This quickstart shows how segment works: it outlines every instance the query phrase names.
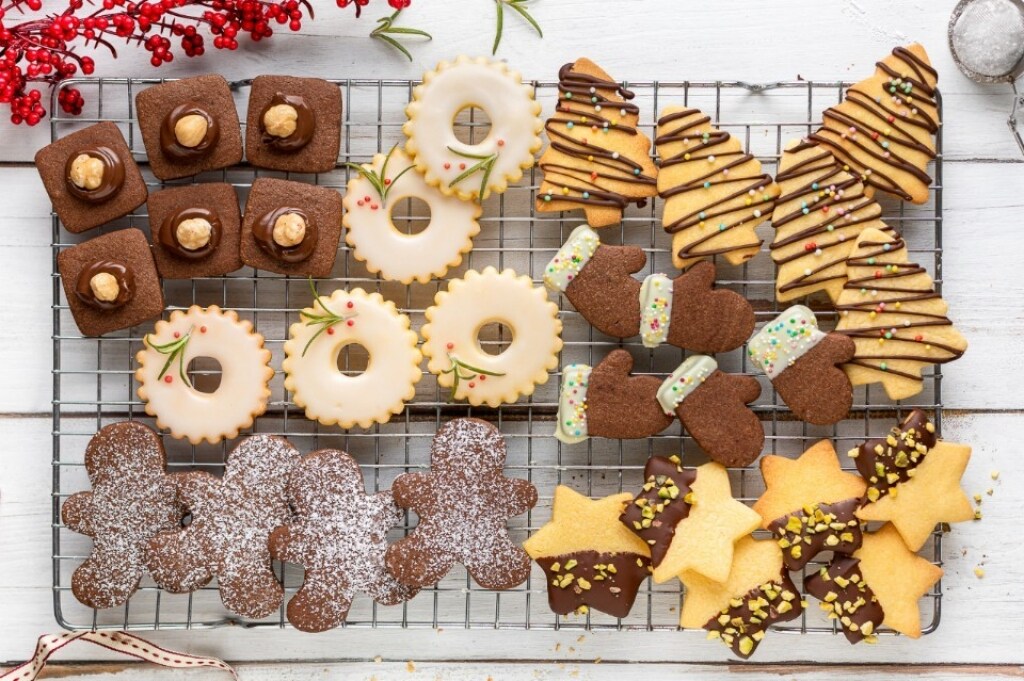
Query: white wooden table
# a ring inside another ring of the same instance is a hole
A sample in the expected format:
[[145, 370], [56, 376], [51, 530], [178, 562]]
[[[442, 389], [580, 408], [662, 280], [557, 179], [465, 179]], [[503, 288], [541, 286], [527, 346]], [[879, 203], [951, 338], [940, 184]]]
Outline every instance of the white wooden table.
[[[1024, 326], [1024, 288], [1019, 275], [1024, 246], [1019, 215], [1024, 203], [1024, 164], [1004, 125], [1011, 99], [1007, 87], [974, 85], [956, 70], [946, 47], [946, 25], [953, 2], [872, 0], [749, 2], [737, 0], [538, 0], [533, 9], [547, 36], [539, 41], [519, 21], [509, 20], [500, 54], [529, 78], [553, 79], [560, 65], [586, 54], [621, 79], [741, 79], [754, 82], [796, 78], [857, 80], [896, 44], [924, 42], [940, 74], [945, 110], [944, 292], [954, 318], [972, 345], [965, 357], [944, 369], [945, 438], [974, 444], [975, 453], [964, 482], [970, 494], [991, 487], [990, 471], [1001, 471], [993, 496], [984, 498], [984, 521], [958, 527], [943, 540], [945, 568], [942, 622], [937, 632], [918, 641], [884, 636], [877, 646], [849, 646], [842, 637], [773, 635], [758, 649], [759, 675], [787, 669], [786, 678], [821, 679], [843, 677], [843, 671], [822, 664], [873, 663], [855, 672], [865, 678], [891, 678], [894, 664], [930, 664], [917, 672], [927, 679], [1024, 675], [1024, 546], [1019, 528], [1024, 468], [1017, 429], [1024, 426], [1024, 359], [1018, 354]], [[0, 382], [0, 542], [0, 662], [25, 659], [39, 634], [55, 629], [50, 580], [50, 399], [50, 208], [30, 158], [49, 138], [46, 124], [33, 129], [0, 123], [0, 338], [3, 378]], [[615, 663], [660, 663], [654, 673], [682, 673], [681, 662], [693, 679], [718, 678], [733, 667], [711, 666], [727, 659], [725, 648], [696, 634], [473, 631], [346, 630], [313, 636], [288, 630], [155, 632], [150, 639], [166, 647], [243, 662], [243, 679], [269, 679], [346, 678], [568, 678], [610, 679], [639, 676], [640, 669]], [[367, 38], [375, 12], [357, 22], [330, 2], [318, 3], [318, 17], [298, 35], [280, 33], [265, 45], [244, 45], [236, 54], [177, 61], [159, 75], [186, 76], [217, 68], [229, 79], [273, 72], [328, 76], [415, 78], [441, 58], [489, 52], [495, 14], [491, 0], [415, 0], [405, 22], [433, 32], [434, 42], [414, 46], [414, 64]], [[124, 49], [121, 60], [99, 59], [98, 75], [154, 75], [140, 50]], [[108, 672], [120, 678], [166, 678], [172, 674], [110, 662], [64, 673]], [[84, 647], [65, 654], [80, 661], [112, 660], [103, 652]], [[986, 576], [978, 580], [972, 569], [983, 562]], [[281, 660], [302, 660], [310, 664], [273, 664]]]

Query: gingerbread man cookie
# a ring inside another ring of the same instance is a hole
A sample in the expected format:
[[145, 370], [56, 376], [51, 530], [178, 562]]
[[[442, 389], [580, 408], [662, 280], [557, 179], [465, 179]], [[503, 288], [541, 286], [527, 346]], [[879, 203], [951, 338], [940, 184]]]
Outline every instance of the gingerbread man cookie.
[[705, 355], [694, 355], [687, 358], [660, 386], [657, 392], [657, 398], [666, 414], [675, 413], [695, 440], [711, 458], [727, 466], [741, 467], [749, 465], [760, 455], [765, 436], [760, 420], [747, 406], [759, 397], [762, 389], [756, 378], [744, 375], [727, 374], [719, 370], [715, 359]]
[[345, 621], [355, 593], [362, 591], [381, 604], [393, 605], [409, 599], [419, 590], [399, 583], [385, 571], [384, 559], [388, 531], [402, 522], [402, 515], [389, 490], [371, 494], [365, 493], [363, 477], [358, 465], [349, 455], [341, 451], [325, 449], [307, 455], [295, 466], [288, 479], [287, 494], [296, 516], [272, 531], [269, 541], [270, 554], [276, 559], [302, 565], [305, 571], [303, 585], [287, 605], [288, 621], [299, 630], [313, 632], [324, 631], [338, 626]]
[[290, 512], [285, 492], [288, 475], [301, 456], [283, 437], [256, 435], [243, 440], [228, 454], [223, 477], [219, 478], [201, 470], [174, 475], [180, 496], [191, 516], [191, 523], [180, 531], [162, 532], [149, 541], [147, 564], [156, 584], [174, 593], [192, 592], [217, 577], [222, 601], [227, 610], [243, 617], [262, 618], [273, 612], [281, 603], [284, 590], [272, 570], [268, 542], [271, 531], [288, 519]]
[[159, 435], [139, 422], [125, 421], [106, 426], [91, 439], [86, 449], [84, 460], [93, 491], [72, 494], [61, 507], [62, 522], [70, 529], [93, 538], [93, 548], [88, 558], [76, 568], [71, 579], [72, 592], [81, 603], [93, 608], [109, 608], [124, 604], [137, 589], [144, 570], [144, 555], [149, 540], [158, 533], [176, 528], [186, 512], [177, 499], [174, 481], [164, 473], [165, 453]]
[[568, 444], [580, 442], [591, 436], [621, 439], [636, 439], [655, 435], [671, 425], [672, 417], [663, 412], [656, 397], [661, 381], [652, 375], [632, 376], [633, 359], [628, 351], [620, 348], [613, 351], [595, 367], [583, 364], [573, 364], [564, 368], [555, 435], [561, 441]]
[[420, 522], [409, 535], [388, 547], [385, 560], [388, 571], [401, 583], [415, 587], [428, 586], [441, 580], [457, 562], [463, 564], [472, 578], [484, 588], [499, 590], [512, 588], [528, 579], [530, 572], [530, 557], [510, 538], [506, 523], [508, 518], [524, 513], [537, 503], [537, 491], [528, 481], [504, 477], [502, 471], [506, 456], [505, 442], [497, 428], [480, 419], [460, 418], [447, 423], [435, 435], [432, 446], [430, 472], [400, 474], [394, 481], [392, 489], [397, 505], [416, 512]]
[[753, 364], [770, 378], [778, 395], [799, 418], [812, 424], [831, 425], [846, 417], [852, 404], [853, 392], [850, 380], [839, 366], [853, 359], [855, 348], [853, 342], [841, 333], [833, 332], [825, 334], [818, 329], [816, 317], [810, 309], [800, 304], [789, 308], [762, 328], [748, 343], [747, 352]]

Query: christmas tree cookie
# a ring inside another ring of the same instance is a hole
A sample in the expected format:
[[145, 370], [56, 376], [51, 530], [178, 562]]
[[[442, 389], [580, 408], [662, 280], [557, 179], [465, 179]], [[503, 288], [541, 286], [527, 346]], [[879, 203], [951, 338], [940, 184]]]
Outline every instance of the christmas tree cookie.
[[582, 58], [573, 63], [564, 65], [559, 72], [559, 96], [556, 111], [545, 125], [550, 144], [538, 163], [545, 176], [536, 197], [537, 210], [544, 212], [583, 209], [590, 225], [598, 229], [621, 221], [623, 211], [629, 203], [643, 204], [646, 198], [657, 194], [657, 168], [650, 157], [650, 140], [638, 130], [639, 108], [631, 102], [635, 94], [613, 81], [609, 75], [588, 59]]
[[932, 68], [924, 48], [917, 43], [906, 47], [896, 47], [890, 56], [877, 63], [874, 75], [849, 87], [843, 102], [824, 111], [824, 126], [812, 135], [811, 140], [830, 149], [838, 159], [871, 186], [918, 204], [926, 201], [931, 180], [925, 167], [935, 156], [935, 135], [940, 124], [936, 96], [937, 72]]
[[661, 161], [658, 178], [658, 193], [665, 201], [663, 228], [673, 236], [672, 253], [674, 264], [682, 270], [701, 259], [722, 255], [733, 265], [743, 263], [756, 255], [762, 242], [753, 230], [771, 215], [779, 190], [769, 175], [763, 173], [760, 162], [744, 150], [740, 141], [727, 132], [711, 126], [711, 118], [699, 110], [683, 107], [669, 107], [663, 111], [658, 122], [655, 144]]
[[909, 261], [906, 244], [900, 237], [869, 228], [861, 234], [848, 262], [848, 280], [836, 306], [840, 314], [836, 331], [853, 339], [856, 346], [854, 357], [843, 366], [853, 386], [881, 382], [891, 399], [905, 399], [923, 390], [921, 371], [926, 365], [946, 363], [961, 357], [968, 344], [946, 315], [948, 305], [935, 290], [932, 279], [923, 267]]
[[776, 297], [781, 303], [823, 290], [833, 302], [838, 298], [846, 281], [846, 261], [860, 233], [870, 227], [891, 233], [892, 229], [880, 219], [881, 207], [867, 192], [863, 183], [843, 167], [826, 147], [801, 140], [792, 142], [783, 153], [775, 180], [781, 192], [775, 204], [771, 219], [776, 234], [769, 250], [778, 267], [776, 283]]

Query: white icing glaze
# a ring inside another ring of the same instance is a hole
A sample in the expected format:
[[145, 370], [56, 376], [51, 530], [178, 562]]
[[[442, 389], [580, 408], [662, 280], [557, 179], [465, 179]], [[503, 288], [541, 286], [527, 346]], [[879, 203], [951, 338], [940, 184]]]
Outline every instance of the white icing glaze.
[[670, 414], [695, 390], [718, 368], [716, 360], [708, 355], [692, 355], [684, 360], [661, 385], [656, 395], [659, 402], [666, 413]]
[[[136, 359], [140, 366], [134, 375], [139, 383], [138, 395], [146, 404], [146, 413], [155, 416], [159, 427], [169, 430], [172, 436], [196, 444], [204, 440], [213, 443], [236, 437], [241, 429], [249, 427], [255, 418], [264, 412], [271, 393], [268, 384], [274, 373], [269, 365], [271, 353], [265, 349], [263, 336], [253, 331], [251, 322], [239, 319], [234, 311], [223, 311], [217, 306], [205, 307], [193, 306], [186, 311], [174, 311], [168, 320], [157, 321], [153, 333], [146, 336], [143, 350], [137, 352]], [[219, 387], [213, 393], [203, 393], [185, 384], [178, 373], [197, 357], [213, 358], [220, 363], [222, 373]], [[165, 345], [189, 334], [189, 340], [179, 358], [175, 358], [162, 378], [160, 374], [169, 356], [154, 349], [154, 345]]]
[[565, 242], [545, 268], [543, 278], [546, 287], [553, 291], [564, 292], [572, 281], [589, 261], [600, 245], [600, 239], [596, 232], [587, 225], [583, 224], [574, 229]]
[[[346, 429], [358, 425], [365, 428], [375, 423], [384, 423], [403, 410], [405, 402], [415, 397], [415, 384], [423, 377], [418, 365], [423, 356], [417, 348], [417, 336], [410, 328], [410, 319], [378, 293], [368, 293], [358, 288], [350, 291], [338, 290], [323, 300], [330, 312], [349, 318], [332, 326], [313, 341], [303, 357], [303, 350], [320, 327], [305, 320], [292, 324], [284, 348], [286, 358], [283, 363], [285, 386], [298, 406], [303, 407], [308, 418], [326, 425], [337, 424]], [[345, 346], [356, 342], [366, 348], [370, 356], [366, 371], [356, 376], [344, 375], [337, 367], [338, 356]], [[318, 301], [302, 312], [306, 315], [322, 315], [326, 312]]]
[[[428, 184], [436, 186], [445, 194], [454, 194], [464, 200], [482, 199], [491, 193], [503, 193], [509, 184], [520, 179], [524, 170], [533, 166], [535, 153], [541, 148], [540, 132], [543, 125], [539, 116], [541, 108], [534, 98], [532, 88], [522, 83], [521, 76], [501, 62], [493, 62], [484, 58], [471, 59], [460, 55], [454, 63], [444, 62], [424, 75], [424, 82], [413, 90], [413, 100], [406, 109], [409, 119], [402, 128], [407, 137], [406, 149]], [[454, 134], [453, 123], [459, 111], [474, 106], [485, 111], [492, 126], [485, 138], [472, 145], [462, 142]], [[485, 195], [480, 198], [481, 170], [452, 185], [456, 178], [481, 160], [496, 154]]]
[[[560, 336], [562, 326], [556, 305], [548, 300], [544, 287], [534, 287], [529, 277], [519, 276], [510, 268], [499, 272], [492, 266], [480, 272], [471, 270], [461, 279], [450, 280], [447, 290], [436, 294], [434, 305], [424, 312], [428, 323], [422, 327], [423, 353], [429, 358], [428, 369], [438, 376], [438, 385], [451, 389], [454, 384], [454, 361], [500, 375], [479, 375], [470, 369], [462, 369], [462, 377], [472, 374], [472, 378], [460, 378], [452, 399], [464, 399], [474, 406], [485, 404], [492, 407], [516, 401], [520, 395], [532, 395], [536, 386], [547, 382], [550, 373], [558, 364], [557, 354], [563, 345]], [[502, 323], [510, 329], [513, 337], [508, 347], [499, 355], [491, 355], [480, 347], [478, 335], [481, 328], [492, 322]]]
[[574, 363], [564, 368], [560, 394], [556, 427], [554, 436], [563, 443], [572, 444], [586, 440], [588, 436], [586, 408], [587, 390], [592, 367], [588, 365]]
[[673, 281], [665, 274], [653, 274], [646, 277], [642, 284], [639, 295], [641, 315], [641, 336], [644, 347], [655, 348], [665, 341], [668, 335], [671, 320], [673, 285]]
[[771, 379], [775, 378], [821, 341], [827, 335], [818, 330], [816, 318], [810, 309], [802, 305], [794, 305], [767, 324], [748, 342], [748, 354], [754, 365], [762, 371]]
[[[457, 266], [472, 247], [472, 238], [480, 232], [478, 220], [482, 207], [439, 192], [437, 187], [429, 186], [415, 169], [402, 173], [414, 163], [403, 150], [395, 148], [388, 159], [384, 154], [377, 154], [371, 164], [364, 164], [364, 168], [380, 176], [382, 181], [392, 180], [383, 203], [372, 183], [360, 174], [354, 174], [348, 185], [343, 203], [345, 211], [346, 242], [354, 248], [354, 258], [367, 263], [367, 269], [372, 273], [380, 273], [382, 278], [409, 284], [414, 280], [425, 284], [433, 277], [443, 277], [449, 268]], [[392, 209], [407, 198], [419, 198], [430, 208], [430, 221], [423, 230], [415, 234], [405, 234], [396, 228], [391, 218]]]

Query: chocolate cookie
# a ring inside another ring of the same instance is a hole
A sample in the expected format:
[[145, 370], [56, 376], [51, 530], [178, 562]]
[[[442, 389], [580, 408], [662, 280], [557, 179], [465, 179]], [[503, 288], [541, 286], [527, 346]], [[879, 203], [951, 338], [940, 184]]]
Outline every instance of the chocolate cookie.
[[520, 546], [511, 540], [506, 524], [508, 518], [525, 512], [536, 504], [537, 492], [533, 485], [524, 480], [503, 477], [502, 471], [506, 456], [505, 443], [497, 427], [475, 418], [460, 418], [445, 424], [434, 437], [431, 453], [431, 470], [424, 473], [407, 473], [397, 477], [392, 488], [397, 505], [416, 512], [420, 522], [409, 535], [388, 547], [385, 560], [388, 571], [403, 584], [418, 587], [434, 584], [444, 577], [456, 562], [464, 564], [471, 577], [484, 588], [499, 590], [512, 588], [530, 577], [530, 559]]
[[248, 106], [246, 140], [246, 157], [251, 164], [259, 168], [304, 173], [320, 173], [335, 169], [340, 149], [342, 99], [339, 87], [322, 79], [282, 76], [259, 76], [252, 81]]
[[247, 201], [240, 238], [240, 251], [242, 262], [251, 267], [287, 275], [301, 275], [319, 278], [329, 276], [336, 258], [341, 234], [342, 198], [337, 191], [304, 183], [270, 178], [258, 178], [253, 184]]
[[594, 368], [581, 364], [572, 364], [564, 369], [555, 437], [568, 444], [583, 441], [589, 436], [623, 439], [635, 439], [655, 435], [671, 425], [673, 418], [660, 407], [656, 396], [662, 381], [653, 376], [630, 376], [634, 359], [625, 349], [615, 349]]
[[151, 194], [148, 200], [148, 209], [152, 239], [153, 256], [161, 276], [168, 279], [184, 279], [224, 275], [243, 267], [239, 252], [241, 218], [237, 195], [233, 187], [226, 183], [210, 183], [170, 188]]
[[158, 585], [174, 593], [192, 592], [217, 577], [222, 601], [227, 610], [243, 617], [262, 618], [274, 611], [281, 603], [283, 590], [272, 570], [268, 542], [271, 531], [289, 518], [289, 508], [285, 492], [288, 475], [301, 456], [283, 437], [256, 435], [243, 440], [228, 454], [223, 478], [219, 478], [200, 470], [175, 475], [180, 497], [189, 510], [192, 522], [179, 531], [159, 533], [149, 543], [147, 566]]
[[72, 592], [81, 603], [93, 608], [107, 608], [123, 605], [137, 589], [144, 570], [144, 557], [149, 540], [159, 532], [174, 530], [186, 512], [178, 501], [173, 480], [164, 473], [165, 453], [159, 435], [139, 422], [125, 421], [106, 426], [91, 439], [86, 449], [84, 460], [93, 491], [76, 493], [66, 500], [61, 509], [62, 522], [70, 529], [93, 538], [93, 547], [89, 556], [74, 572], [71, 579]]
[[366, 495], [362, 474], [357, 463], [343, 451], [324, 449], [305, 456], [293, 469], [288, 479], [287, 494], [296, 515], [271, 533], [269, 543], [270, 554], [276, 559], [302, 565], [305, 571], [303, 586], [287, 604], [288, 621], [301, 631], [320, 632], [336, 627], [345, 621], [355, 592], [364, 592], [381, 604], [393, 605], [409, 599], [417, 593], [418, 589], [400, 584], [386, 572], [384, 562], [388, 531], [402, 522], [402, 515], [389, 490]]
[[129, 228], [100, 236], [62, 251], [58, 254], [57, 264], [68, 305], [78, 327], [84, 336], [99, 336], [115, 330], [131, 327], [159, 316], [164, 309], [164, 299], [156, 267], [145, 235], [139, 229]]
[[716, 271], [712, 262], [702, 261], [673, 280], [671, 288], [672, 297], [670, 321], [666, 340], [670, 345], [701, 353], [713, 353], [726, 352], [741, 346], [750, 336], [755, 324], [753, 308], [745, 298], [734, 291], [713, 289]]
[[205, 171], [221, 169], [239, 163], [242, 159], [242, 144], [239, 120], [230, 87], [221, 75], [205, 75], [161, 84], [140, 91], [135, 100], [140, 129], [152, 172], [158, 179], [167, 180], [195, 175]]
[[35, 163], [54, 210], [67, 230], [72, 233], [80, 233], [127, 215], [146, 201], [147, 193], [146, 185], [118, 126], [111, 122], [101, 122], [64, 137], [39, 150], [35, 157]]
[[826, 334], [818, 330], [816, 318], [811, 310], [801, 304], [789, 308], [760, 330], [748, 343], [748, 355], [755, 366], [768, 375], [780, 397], [798, 418], [813, 424], [831, 425], [846, 417], [852, 404], [853, 390], [850, 380], [840, 366], [853, 358], [856, 348], [853, 340], [840, 333], [832, 332]]
[[757, 416], [747, 406], [759, 397], [762, 388], [756, 378], [745, 375], [728, 374], [718, 370], [717, 362], [709, 356], [694, 355], [687, 358], [660, 386], [656, 397], [667, 414], [675, 412], [689, 433], [711, 458], [727, 466], [740, 467], [748, 465], [759, 457], [765, 439], [763, 426]]

